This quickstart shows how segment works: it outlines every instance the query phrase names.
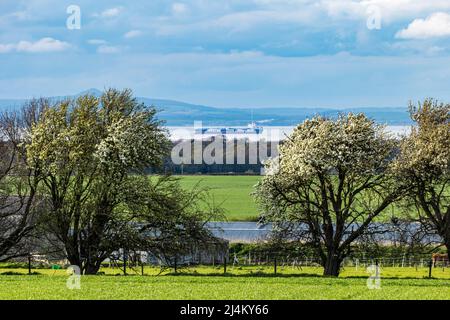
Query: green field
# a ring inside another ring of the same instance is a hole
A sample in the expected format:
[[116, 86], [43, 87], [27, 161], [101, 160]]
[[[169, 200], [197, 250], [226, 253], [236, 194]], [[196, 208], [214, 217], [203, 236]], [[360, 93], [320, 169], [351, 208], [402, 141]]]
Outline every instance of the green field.
[[[123, 276], [115, 275], [119, 270], [103, 270], [107, 275], [81, 277], [81, 290], [70, 290], [66, 287], [67, 275], [64, 270], [37, 270], [41, 275], [18, 275], [27, 271], [23, 269], [0, 269], [0, 299], [149, 299], [154, 300], [177, 299], [248, 299], [252, 300], [269, 299], [292, 299], [299, 300], [324, 299], [450, 299], [450, 270], [435, 269], [434, 275], [440, 279], [426, 279], [427, 272], [426, 268], [387, 268], [382, 270], [381, 289], [369, 290], [366, 285], [368, 276], [362, 268], [358, 271], [353, 268], [346, 268], [340, 278], [328, 278], [320, 276], [321, 268], [310, 267], [299, 270], [288, 268], [280, 268], [278, 276], [273, 276], [271, 267], [260, 267], [234, 268], [230, 266], [228, 275], [223, 276], [221, 268], [200, 267], [195, 270], [185, 270], [189, 273], [175, 275], [171, 274], [156, 276], [158, 268], [145, 268], [146, 276], [135, 275]], [[15, 275], [4, 275], [5, 271]]]
[[[182, 186], [189, 190], [197, 184], [202, 187], [208, 188], [216, 204], [222, 204], [222, 207], [225, 211], [226, 218], [230, 221], [256, 221], [259, 215], [257, 206], [251, 194], [254, 190], [254, 186], [260, 181], [261, 176], [200, 176], [179, 176]], [[390, 205], [381, 215], [379, 219], [389, 221], [392, 215], [399, 215], [401, 211]]]
[[182, 176], [181, 179], [182, 186], [188, 189], [193, 188], [198, 182], [199, 186], [208, 188], [216, 203], [217, 204], [221, 204], [225, 211], [228, 220], [233, 221], [250, 221], [257, 220], [258, 212], [256, 205], [251, 195], [253, 188], [261, 178], [260, 176]]

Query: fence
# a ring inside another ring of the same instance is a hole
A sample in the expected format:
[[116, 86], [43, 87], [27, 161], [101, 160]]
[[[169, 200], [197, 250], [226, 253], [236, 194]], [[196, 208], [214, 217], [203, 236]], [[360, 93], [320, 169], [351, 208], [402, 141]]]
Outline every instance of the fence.
[[[192, 271], [199, 267], [207, 267], [209, 273], [215, 273], [220, 274], [234, 272], [245, 269], [252, 273], [253, 271], [276, 274], [282, 272], [294, 273], [311, 272], [303, 268], [322, 268], [320, 260], [316, 257], [301, 257], [272, 255], [268, 253], [254, 253], [250, 252], [244, 255], [238, 255], [235, 253], [230, 253], [224, 256], [219, 260], [214, 260], [207, 262], [200, 263], [187, 260], [175, 260], [175, 264], [169, 265], [149, 259], [139, 256], [134, 259], [129, 258], [125, 259], [119, 258], [110, 260], [104, 264], [104, 267], [126, 275], [145, 275], [145, 267], [160, 268], [160, 274], [166, 271]], [[426, 269], [429, 278], [434, 274], [441, 272], [449, 273], [445, 270], [450, 267], [450, 263], [448, 258], [441, 259], [437, 261], [433, 261], [430, 256], [423, 256], [409, 257], [405, 255], [398, 257], [380, 257], [374, 258], [358, 257], [347, 257], [342, 263], [342, 270], [349, 271], [363, 272], [370, 266], [376, 265], [382, 268], [391, 267], [400, 270], [404, 267], [405, 273], [415, 270], [424, 273]], [[47, 268], [59, 266], [40, 259], [33, 260], [31, 256], [27, 260], [27, 265], [28, 271], [31, 275], [33, 269], [38, 268], [44, 268], [48, 262]]]

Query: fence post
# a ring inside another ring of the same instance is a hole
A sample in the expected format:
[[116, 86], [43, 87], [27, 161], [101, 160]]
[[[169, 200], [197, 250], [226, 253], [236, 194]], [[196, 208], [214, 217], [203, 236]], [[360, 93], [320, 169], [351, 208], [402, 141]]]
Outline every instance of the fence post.
[[124, 249], [123, 257], [124, 261], [124, 274], [126, 277], [127, 273], [127, 269], [126, 271], [127, 265], [127, 263], [128, 253], [126, 249]]
[[432, 276], [432, 269], [433, 263], [431, 259], [429, 262], [429, 278], [433, 277]]
[[277, 259], [275, 255], [274, 262], [274, 273], [276, 276], [277, 272]]
[[32, 269], [31, 263], [32, 257], [30, 253], [28, 256], [28, 274], [31, 275], [31, 267]]
[[375, 260], [376, 270], [376, 276], [378, 279], [379, 275], [379, 260], [377, 259]]
[[227, 272], [227, 257], [225, 254], [224, 259], [224, 274], [228, 273]]

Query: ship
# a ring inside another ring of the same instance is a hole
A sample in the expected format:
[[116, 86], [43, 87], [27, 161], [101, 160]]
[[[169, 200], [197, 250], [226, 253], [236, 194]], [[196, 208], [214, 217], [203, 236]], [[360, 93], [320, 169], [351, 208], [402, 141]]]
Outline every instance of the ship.
[[251, 122], [247, 127], [208, 127], [196, 128], [195, 130], [195, 134], [208, 135], [237, 135], [244, 134], [242, 135], [257, 134], [262, 134], [263, 132], [263, 127], [261, 127], [257, 126], [255, 122]]

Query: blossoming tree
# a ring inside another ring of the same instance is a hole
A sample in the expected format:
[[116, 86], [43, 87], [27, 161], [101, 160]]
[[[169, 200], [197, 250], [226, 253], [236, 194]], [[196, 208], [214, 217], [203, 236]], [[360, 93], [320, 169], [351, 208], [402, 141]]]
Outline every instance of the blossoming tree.
[[395, 143], [385, 132], [382, 126], [376, 124], [362, 114], [347, 114], [334, 120], [318, 116], [299, 125], [280, 147], [279, 158], [267, 163], [267, 174], [257, 186], [256, 196], [263, 212], [262, 220], [273, 222], [278, 236], [282, 235], [290, 241], [300, 241], [313, 247], [324, 269], [324, 275], [338, 276], [342, 261], [351, 252], [351, 245], [362, 236], [373, 231], [373, 220], [398, 198], [399, 192], [392, 187], [389, 164], [394, 154]]

